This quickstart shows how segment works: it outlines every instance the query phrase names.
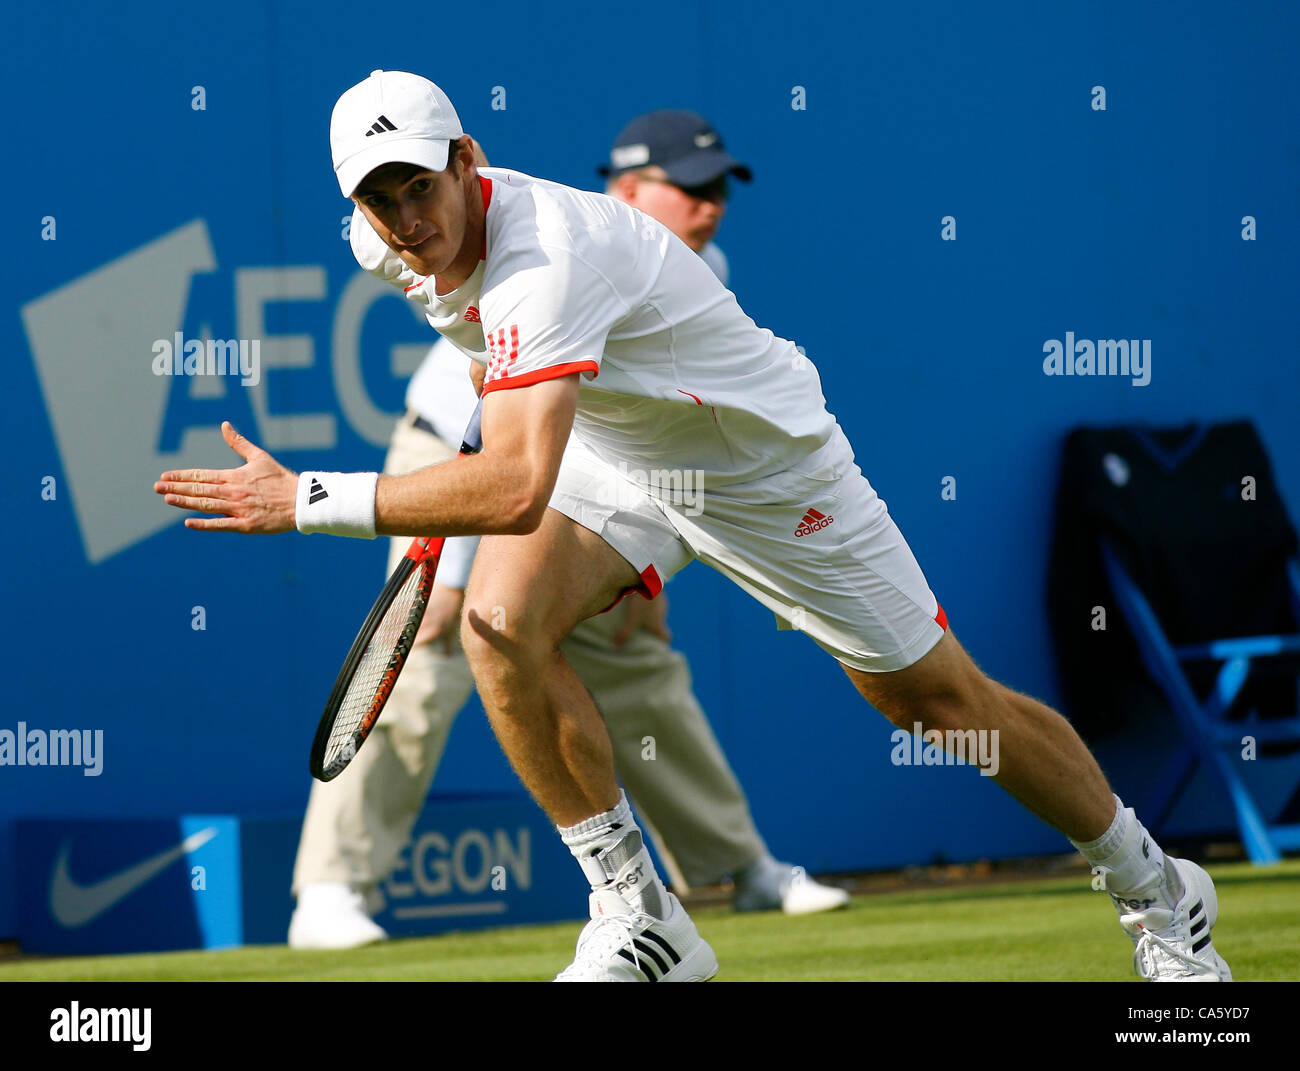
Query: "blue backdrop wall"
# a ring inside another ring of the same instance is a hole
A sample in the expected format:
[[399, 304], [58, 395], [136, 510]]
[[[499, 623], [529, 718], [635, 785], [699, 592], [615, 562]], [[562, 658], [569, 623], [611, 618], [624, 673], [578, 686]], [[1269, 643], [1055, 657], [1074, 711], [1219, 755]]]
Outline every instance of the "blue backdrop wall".
[[[375, 469], [412, 366], [431, 338], [400, 304], [357, 272], [342, 231], [348, 211], [330, 172], [327, 125], [336, 95], [377, 67], [417, 71], [441, 83], [495, 162], [587, 188], [615, 133], [635, 113], [672, 105], [708, 114], [757, 178], [737, 191], [721, 236], [741, 303], [758, 322], [804, 345], [870, 479], [890, 505], [965, 645], [989, 672], [1019, 689], [1056, 700], [1043, 602], [1049, 516], [1062, 431], [1080, 422], [1254, 418], [1273, 453], [1288, 502], [1300, 507], [1300, 377], [1294, 343], [1299, 9], [1288, 5], [1008, 3], [653, 5], [653, 19], [610, 3], [376, 10], [373, 26], [334, 0], [188, 6], [149, 1], [110, 10], [28, 7], [12, 12], [0, 87], [10, 148], [1, 180], [8, 212], [3, 277], [4, 429], [11, 448], [4, 494], [6, 727], [102, 729], [103, 769], [0, 766], [0, 876], [14, 871], [14, 817], [293, 812], [307, 798], [306, 746], [341, 655], [384, 570], [381, 545], [303, 536], [250, 540], [187, 532], [149, 488], [163, 468], [232, 463], [215, 428], [226, 417], [294, 468]], [[968, 769], [920, 770], [891, 766], [889, 729], [806, 638], [773, 630], [771, 616], [697, 564], [671, 586], [673, 629], [693, 663], [698, 689], [774, 850], [818, 870], [1058, 850], [1064, 843]], [[260, 384], [154, 376], [152, 342], [183, 336], [261, 340]], [[1151, 381], [1045, 376], [1043, 344], [1066, 336], [1151, 339]], [[460, 720], [436, 789], [479, 792], [516, 786], [479, 712]], [[0, 935], [14, 932], [11, 882], [0, 879]]]

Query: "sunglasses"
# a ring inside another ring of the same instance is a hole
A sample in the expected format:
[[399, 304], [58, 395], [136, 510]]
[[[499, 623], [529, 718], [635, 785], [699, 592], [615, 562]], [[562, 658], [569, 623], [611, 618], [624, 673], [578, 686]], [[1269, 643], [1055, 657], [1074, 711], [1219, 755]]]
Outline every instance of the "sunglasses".
[[705, 184], [694, 186], [684, 186], [669, 179], [646, 176], [637, 176], [640, 181], [657, 183], [672, 186], [693, 199], [714, 202], [725, 202], [729, 197], [729, 189], [728, 176], [724, 174]]

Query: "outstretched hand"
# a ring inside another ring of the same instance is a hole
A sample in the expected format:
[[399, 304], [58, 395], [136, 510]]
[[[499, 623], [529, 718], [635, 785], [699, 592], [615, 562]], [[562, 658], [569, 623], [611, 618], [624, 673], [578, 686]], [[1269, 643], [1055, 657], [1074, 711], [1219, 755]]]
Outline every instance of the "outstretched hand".
[[164, 472], [154, 484], [154, 491], [163, 495], [166, 503], [181, 509], [220, 516], [186, 518], [185, 526], [192, 529], [239, 532], [248, 534], [275, 533], [295, 530], [297, 474], [281, 465], [268, 453], [239, 434], [229, 422], [222, 422], [221, 429], [224, 440], [246, 463], [234, 469], [196, 469]]

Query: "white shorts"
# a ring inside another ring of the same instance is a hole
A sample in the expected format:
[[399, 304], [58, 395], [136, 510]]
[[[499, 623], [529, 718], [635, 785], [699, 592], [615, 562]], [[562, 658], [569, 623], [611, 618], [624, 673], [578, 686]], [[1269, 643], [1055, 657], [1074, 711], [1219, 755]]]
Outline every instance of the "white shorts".
[[749, 483], [662, 496], [648, 493], [643, 485], [571, 438], [549, 506], [601, 536], [641, 574], [640, 591], [653, 598], [667, 579], [696, 557], [724, 574], [777, 615], [778, 627], [801, 630], [845, 665], [866, 672], [890, 672], [912, 665], [937, 644], [947, 626], [946, 618], [898, 527], [852, 458], [847, 440], [841, 434], [801, 466], [801, 471], [787, 471]]

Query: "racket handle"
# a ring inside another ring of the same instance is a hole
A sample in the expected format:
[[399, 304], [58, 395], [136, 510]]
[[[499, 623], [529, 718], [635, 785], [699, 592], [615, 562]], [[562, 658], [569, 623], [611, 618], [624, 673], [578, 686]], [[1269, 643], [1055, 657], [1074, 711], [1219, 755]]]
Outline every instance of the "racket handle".
[[481, 416], [482, 400], [480, 399], [465, 431], [459, 453], [465, 455], [478, 453], [482, 448], [481, 425]]

